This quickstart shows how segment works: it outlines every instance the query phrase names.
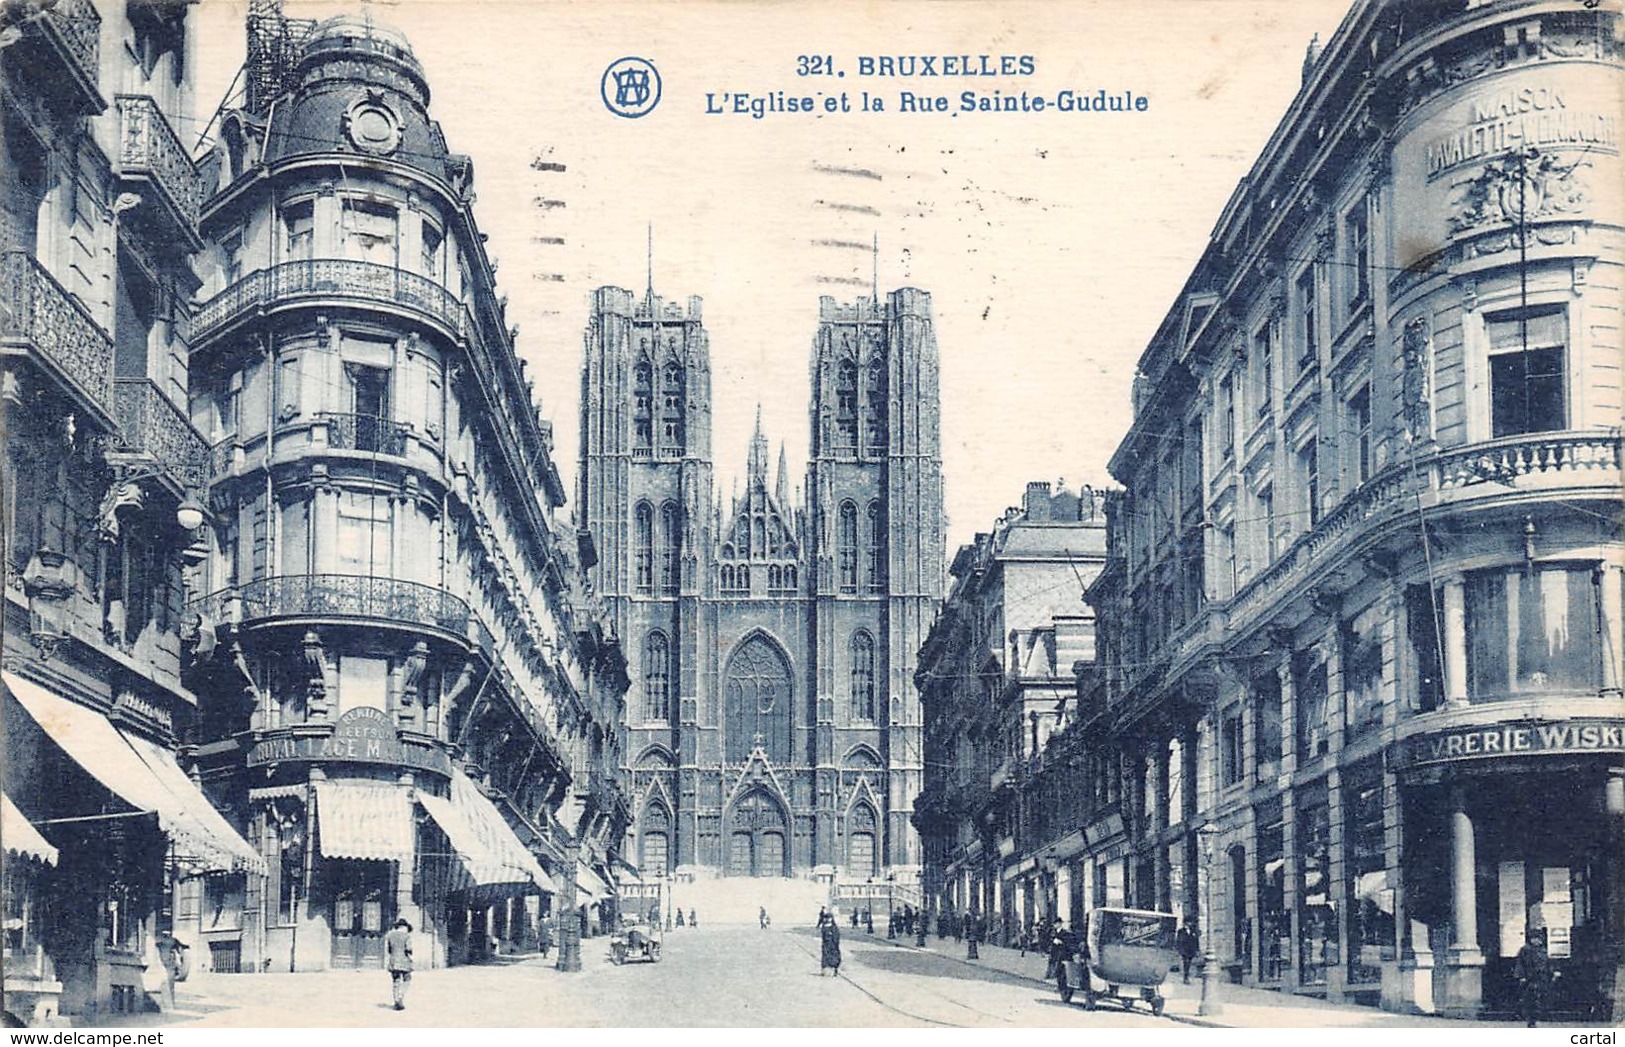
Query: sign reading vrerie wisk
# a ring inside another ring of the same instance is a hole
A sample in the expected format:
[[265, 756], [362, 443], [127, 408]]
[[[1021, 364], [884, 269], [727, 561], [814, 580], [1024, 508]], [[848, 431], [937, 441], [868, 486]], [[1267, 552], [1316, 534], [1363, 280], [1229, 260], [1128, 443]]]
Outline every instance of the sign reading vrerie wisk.
[[1404, 740], [1393, 750], [1391, 763], [1396, 769], [1463, 760], [1525, 755], [1605, 753], [1625, 753], [1625, 718], [1576, 718], [1559, 721], [1533, 721], [1479, 725], [1423, 734]]

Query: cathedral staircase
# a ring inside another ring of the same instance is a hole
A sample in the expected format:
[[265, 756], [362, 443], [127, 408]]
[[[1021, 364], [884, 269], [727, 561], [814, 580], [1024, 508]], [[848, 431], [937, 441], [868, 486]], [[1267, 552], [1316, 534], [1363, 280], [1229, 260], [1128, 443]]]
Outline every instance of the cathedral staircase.
[[695, 913], [702, 928], [708, 925], [757, 924], [760, 908], [766, 907], [776, 926], [809, 926], [814, 924], [820, 908], [829, 903], [829, 884], [811, 878], [710, 876], [703, 872], [696, 872], [692, 881], [680, 879], [672, 889], [672, 901], [687, 915], [691, 910]]

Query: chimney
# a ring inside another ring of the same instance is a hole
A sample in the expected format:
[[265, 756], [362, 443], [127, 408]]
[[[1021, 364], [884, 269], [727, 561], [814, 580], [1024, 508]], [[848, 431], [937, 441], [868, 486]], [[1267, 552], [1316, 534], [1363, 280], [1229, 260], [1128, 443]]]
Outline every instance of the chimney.
[[1048, 522], [1050, 518], [1050, 494], [1051, 486], [1048, 482], [1034, 481], [1027, 484], [1023, 505], [1028, 522]]

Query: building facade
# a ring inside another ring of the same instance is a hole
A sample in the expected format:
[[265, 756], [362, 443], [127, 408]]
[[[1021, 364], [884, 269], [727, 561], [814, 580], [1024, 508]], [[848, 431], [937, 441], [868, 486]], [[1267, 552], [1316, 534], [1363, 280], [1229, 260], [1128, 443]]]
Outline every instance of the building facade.
[[3, 445], [5, 587], [3, 724], [4, 954], [6, 1024], [127, 1013], [145, 1007], [149, 990], [163, 986], [170, 939], [185, 935], [179, 900], [200, 893], [240, 891], [263, 874], [264, 860], [212, 808], [189, 773], [199, 700], [182, 678], [183, 573], [199, 554], [200, 496], [208, 449], [187, 418], [190, 304], [202, 182], [183, 142], [191, 132], [193, 43], [185, 5], [72, 2], [4, 5], [0, 13], [0, 441]]
[[1070, 892], [1059, 849], [1071, 828], [1061, 814], [1069, 809], [1061, 779], [1067, 768], [1050, 751], [1075, 689], [1075, 666], [1094, 663], [1094, 616], [1082, 597], [1106, 558], [1105, 495], [1086, 488], [1079, 494], [1036, 481], [1027, 485], [1023, 501], [957, 552], [949, 571], [955, 581], [922, 649], [915, 677], [925, 714], [926, 783], [913, 816], [924, 840], [926, 906], [951, 921], [974, 913], [989, 919], [989, 941], [1012, 944], [1031, 927], [1053, 918]]
[[709, 343], [698, 297], [681, 306], [609, 287], [597, 292], [587, 332], [582, 387], [581, 513], [600, 554], [592, 579], [628, 649], [633, 685], [626, 716], [624, 750], [635, 779], [637, 862], [648, 875], [915, 879], [919, 850], [908, 818], [921, 779], [920, 720], [911, 682], [915, 657], [942, 586], [943, 517], [938, 424], [937, 357], [929, 295], [909, 288], [847, 307], [821, 298], [812, 358], [811, 449], [803, 496], [793, 500], [782, 448], [773, 477], [759, 417], [743, 489], [724, 505], [713, 490]]
[[1082, 690], [1081, 731], [1114, 760], [1112, 800], [1091, 815], [1092, 858], [1107, 869], [1090, 904], [1123, 898], [1200, 920], [1203, 940], [1236, 980], [1413, 1011], [1469, 1015], [1510, 1011], [1516, 994], [1512, 959], [1529, 934], [1543, 935], [1560, 977], [1557, 1010], [1597, 1016], [1616, 998], [1625, 919], [1617, 851], [1625, 800], [1621, 707], [1621, 179], [1617, 107], [1622, 75], [1618, 11], [1529, 2], [1358, 3], [1324, 51], [1310, 51], [1300, 93], [1219, 219], [1209, 245], [1140, 361], [1133, 426], [1110, 465], [1127, 492], [1112, 521], [1109, 564], [1089, 595], [1100, 617], [1101, 669]]
[[539, 415], [473, 211], [473, 162], [451, 151], [428, 111], [429, 81], [405, 38], [368, 20], [291, 21], [266, 4], [250, 11], [246, 100], [219, 115], [215, 145], [205, 160], [199, 303], [191, 323], [190, 416], [210, 446], [207, 546], [187, 609], [190, 687], [203, 698], [197, 753], [204, 782], [269, 869], [262, 889], [201, 910], [198, 934], [225, 967], [280, 971], [382, 966], [382, 934], [401, 916], [418, 932], [420, 964], [462, 963], [537, 945], [544, 924], [557, 922], [566, 955], [576, 934], [612, 908], [613, 865], [629, 813], [620, 784], [619, 722], [625, 666], [578, 574], [591, 549], [566, 513], [549, 424]]

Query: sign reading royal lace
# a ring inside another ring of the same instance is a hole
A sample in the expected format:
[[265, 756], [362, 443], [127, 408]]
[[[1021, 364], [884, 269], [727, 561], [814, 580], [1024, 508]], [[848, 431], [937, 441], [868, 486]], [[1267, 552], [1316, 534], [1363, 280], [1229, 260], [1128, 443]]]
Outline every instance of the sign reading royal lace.
[[449, 760], [445, 754], [432, 746], [400, 738], [390, 717], [380, 710], [364, 707], [344, 712], [330, 732], [314, 733], [296, 732], [286, 729], [266, 733], [249, 750], [246, 763], [251, 766], [288, 762], [328, 761], [388, 764], [449, 773]]
[[1415, 736], [1404, 740], [1391, 753], [1391, 765], [1396, 769], [1467, 760], [1510, 756], [1625, 752], [1625, 720], [1610, 718], [1577, 718], [1560, 721], [1536, 721], [1465, 727]]
[[1503, 155], [1523, 147], [1563, 146], [1615, 153], [1618, 147], [1617, 121], [1615, 115], [1587, 107], [1578, 95], [1571, 109], [1569, 93], [1563, 85], [1542, 83], [1500, 90], [1468, 101], [1456, 111], [1465, 115], [1465, 126], [1437, 137], [1425, 147], [1426, 170], [1430, 179], [1467, 162]]

